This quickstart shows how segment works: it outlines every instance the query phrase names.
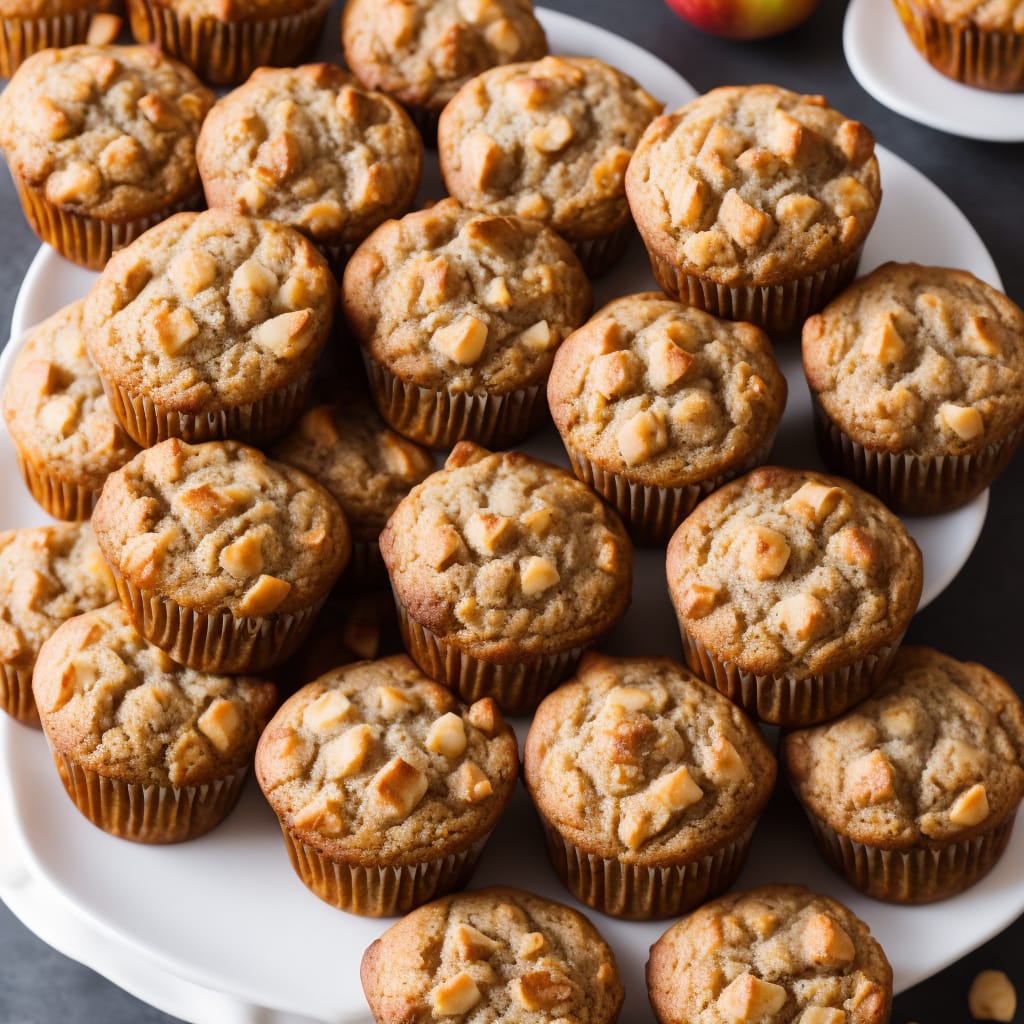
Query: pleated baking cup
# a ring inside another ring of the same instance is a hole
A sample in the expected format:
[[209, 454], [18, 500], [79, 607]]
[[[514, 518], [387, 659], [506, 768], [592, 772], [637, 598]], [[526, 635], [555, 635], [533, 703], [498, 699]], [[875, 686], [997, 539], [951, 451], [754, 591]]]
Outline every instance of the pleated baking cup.
[[5, 664], [0, 664], [0, 710], [24, 724], [38, 726], [39, 720], [32, 689], [33, 669], [18, 669]]
[[151, 227], [178, 212], [197, 208], [203, 198], [199, 192], [191, 194], [186, 198], [145, 216], [119, 221], [108, 220], [82, 215], [65, 209], [50, 202], [41, 191], [23, 183], [16, 173], [12, 176], [23, 210], [31, 228], [42, 241], [50, 245], [68, 260], [88, 269], [99, 271], [103, 269], [113, 252], [128, 244]]
[[132, 617], [139, 632], [150, 642], [160, 648], [179, 664], [207, 673], [249, 674], [263, 672], [286, 661], [305, 639], [326, 597], [326, 592], [313, 606], [291, 613], [276, 613], [264, 616], [235, 616], [229, 611], [207, 614], [184, 607], [169, 598], [137, 586], [111, 566], [121, 603]]
[[550, 860], [560, 880], [578, 900], [603, 913], [630, 920], [649, 920], [679, 916], [723, 892], [734, 882], [744, 863], [754, 831], [756, 820], [736, 839], [711, 854], [672, 866], [652, 867], [625, 863], [584, 851], [566, 839], [541, 816]]
[[155, 43], [167, 54], [191, 66], [202, 79], [211, 85], [232, 85], [241, 83], [259, 66], [291, 66], [299, 64], [317, 46], [330, 4], [328, 0], [322, 0], [306, 11], [277, 17], [245, 19], [230, 22], [199, 14], [191, 16], [162, 0], [127, 0], [132, 34], [139, 43]]
[[907, 515], [928, 515], [952, 510], [968, 502], [990, 485], [1009, 464], [1024, 435], [1024, 424], [1000, 441], [985, 446], [976, 453], [922, 457], [910, 452], [893, 453], [868, 449], [852, 438], [830, 418], [816, 397], [812, 396], [816, 436], [822, 457], [833, 471], [849, 478], [876, 495], [894, 511]]
[[54, 761], [66, 791], [79, 811], [97, 827], [117, 837], [143, 843], [156, 844], [176, 843], [195, 838], [209, 831], [223, 820], [237, 802], [249, 768], [243, 768], [228, 776], [197, 786], [144, 785], [107, 777], [84, 767], [60, 751], [53, 750]]
[[396, 597], [396, 609], [402, 639], [411, 657], [427, 675], [450, 688], [467, 704], [486, 697], [492, 697], [506, 715], [531, 713], [547, 693], [572, 673], [586, 649], [582, 646], [520, 661], [498, 663], [476, 658], [428, 630], [410, 617]]
[[401, 379], [362, 350], [373, 399], [382, 416], [391, 427], [408, 438], [433, 448], [448, 449], [460, 440], [470, 440], [491, 449], [505, 449], [520, 442], [539, 427], [547, 412], [544, 382], [500, 395], [461, 392], [424, 387]]
[[132, 390], [110, 381], [101, 373], [104, 389], [114, 414], [125, 430], [141, 447], [148, 448], [174, 436], [190, 443], [230, 439], [253, 445], [263, 445], [283, 434], [302, 413], [313, 386], [313, 368], [309, 367], [299, 378], [287, 385], [268, 392], [254, 401], [206, 412], [186, 412], [162, 407], [148, 394]]
[[774, 338], [780, 338], [800, 328], [805, 319], [825, 306], [831, 298], [854, 278], [863, 246], [846, 258], [819, 271], [782, 284], [772, 285], [731, 287], [682, 271], [647, 248], [653, 273], [660, 287], [671, 298], [725, 319], [750, 322], [762, 328]]
[[689, 668], [750, 714], [762, 721], [781, 726], [794, 727], [814, 724], [834, 718], [866, 698], [883, 682], [902, 638], [857, 660], [828, 672], [797, 679], [784, 674], [756, 674], [741, 669], [731, 662], [718, 659], [685, 630], [685, 626], [679, 622], [685, 661]]
[[634, 231], [634, 224], [631, 218], [627, 218], [624, 224], [609, 234], [597, 238], [577, 240], [566, 238], [589, 278], [597, 278], [609, 273], [624, 255]]
[[914, 46], [936, 70], [955, 81], [986, 90], [1006, 92], [1024, 91], [1024, 32], [983, 30], [967, 18], [952, 22], [943, 21], [914, 0], [894, 0], [895, 7]]
[[44, 49], [55, 47], [65, 47], [86, 41], [93, 13], [87, 9], [80, 12], [38, 17], [5, 17], [0, 20], [0, 76], [10, 78], [21, 64], [30, 56]]
[[807, 816], [817, 845], [825, 860], [852, 885], [873, 898], [904, 904], [923, 904], [951, 897], [971, 887], [991, 870], [1007, 846], [1013, 829], [1015, 813], [1000, 823], [974, 837], [933, 849], [888, 850], [858, 842], [838, 833], [808, 810]]
[[302, 840], [283, 823], [282, 832], [291, 863], [302, 883], [320, 899], [341, 910], [367, 917], [399, 916], [437, 897], [462, 887], [469, 879], [489, 836], [489, 832], [466, 850], [407, 866], [387, 866], [369, 867], [335, 861]]
[[100, 491], [77, 482], [65, 480], [24, 455], [15, 443], [15, 450], [17, 461], [28, 490], [39, 505], [50, 515], [57, 519], [68, 521], [81, 521], [89, 519]]

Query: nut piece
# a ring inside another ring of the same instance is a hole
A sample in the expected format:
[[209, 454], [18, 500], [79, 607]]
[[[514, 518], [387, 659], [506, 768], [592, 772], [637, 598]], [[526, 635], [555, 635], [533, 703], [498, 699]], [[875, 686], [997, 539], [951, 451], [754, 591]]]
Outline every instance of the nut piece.
[[306, 728], [316, 731], [326, 731], [331, 730], [346, 719], [352, 707], [351, 701], [344, 695], [337, 691], [331, 690], [322, 694], [305, 708], [303, 715], [303, 724]]
[[220, 566], [236, 579], [247, 579], [261, 572], [264, 564], [262, 549], [262, 538], [257, 534], [247, 533], [222, 549], [219, 558]]
[[634, 465], [654, 456], [668, 448], [668, 432], [663, 418], [653, 411], [647, 410], [637, 413], [622, 425], [617, 434], [617, 442], [622, 456], [627, 465]]
[[791, 551], [785, 537], [776, 530], [752, 522], [743, 529], [740, 539], [739, 561], [757, 580], [765, 580], [779, 577], [787, 565]]
[[962, 339], [967, 349], [976, 354], [986, 356], [1000, 356], [1003, 350], [1002, 341], [1002, 328], [998, 322], [990, 318], [982, 316], [976, 316], [969, 319], [962, 332]]
[[343, 779], [353, 774], [361, 769], [374, 743], [375, 737], [373, 728], [364, 722], [350, 728], [323, 748], [324, 763], [328, 776], [332, 779]]
[[708, 752], [705, 766], [707, 773], [717, 782], [722, 783], [741, 782], [749, 776], [749, 771], [743, 759], [732, 743], [723, 736], [719, 735], [714, 739]]
[[550, 1011], [558, 1005], [571, 999], [573, 995], [573, 986], [564, 975], [550, 969], [542, 969], [525, 974], [510, 983], [512, 994], [519, 1004], [529, 1011]]
[[263, 574], [249, 590], [238, 605], [239, 612], [245, 616], [260, 616], [267, 615], [275, 611], [286, 598], [292, 589], [291, 584], [286, 581], [271, 575]]
[[419, 700], [411, 693], [392, 686], [381, 686], [376, 689], [381, 714], [386, 718], [395, 718], [403, 714], [416, 712], [419, 708]]
[[706, 186], [699, 180], [684, 172], [675, 185], [669, 198], [669, 211], [672, 224], [692, 228], [698, 224], [706, 207]]
[[971, 1015], [974, 1019], [996, 1021], [1008, 1024], [1015, 1017], [1017, 1001], [1015, 989], [1005, 972], [994, 970], [986, 970], [979, 973], [972, 982], [968, 995], [968, 1004]]
[[776, 217], [781, 225], [790, 227], [796, 232], [802, 232], [819, 219], [823, 208], [821, 203], [813, 197], [805, 194], [791, 193], [780, 199], [776, 206]]
[[839, 488], [808, 481], [801, 486], [782, 506], [785, 511], [804, 520], [809, 525], [821, 525], [828, 516], [835, 510], [843, 496], [843, 491]]
[[875, 540], [863, 530], [855, 526], [849, 526], [839, 531], [830, 542], [829, 547], [834, 548], [839, 558], [849, 564], [859, 568], [866, 569], [873, 565], [878, 559], [878, 549]]
[[972, 440], [980, 435], [984, 429], [983, 419], [977, 409], [972, 406], [961, 406], [947, 402], [940, 405], [939, 412], [943, 424], [963, 440], [968, 441]]
[[811, 1006], [806, 1008], [797, 1020], [795, 1024], [846, 1024], [847, 1018], [846, 1012], [840, 1009]]
[[466, 539], [471, 547], [480, 553], [493, 554], [500, 549], [503, 542], [511, 539], [514, 534], [513, 520], [508, 517], [485, 511], [480, 511], [473, 514], [466, 524], [465, 533]]
[[814, 595], [806, 593], [798, 593], [778, 602], [769, 614], [769, 618], [773, 626], [798, 641], [810, 641], [820, 636], [828, 629], [829, 621], [826, 609]]
[[862, 354], [866, 357], [872, 359], [881, 364], [892, 364], [897, 363], [904, 357], [906, 349], [902, 338], [895, 326], [892, 315], [890, 313], [881, 324], [872, 331], [864, 341], [861, 347]]
[[774, 222], [770, 216], [750, 205], [733, 189], [726, 193], [719, 210], [718, 219], [731, 238], [747, 250], [761, 245], [768, 240], [774, 230]]
[[693, 363], [693, 357], [678, 346], [670, 339], [666, 337], [655, 341], [650, 345], [649, 355], [648, 375], [654, 388], [659, 391], [666, 391], [684, 377]]
[[311, 309], [304, 309], [281, 314], [258, 325], [252, 332], [252, 341], [280, 358], [288, 359], [297, 357], [306, 350], [313, 338], [314, 317]]
[[673, 813], [679, 813], [700, 800], [704, 795], [703, 791], [692, 778], [686, 766], [681, 766], [674, 771], [657, 779], [649, 788], [650, 797], [655, 803], [660, 804]]
[[518, 956], [522, 959], [529, 959], [538, 954], [545, 948], [546, 942], [544, 935], [539, 932], [528, 932], [521, 939], [518, 951]]
[[159, 347], [166, 355], [173, 357], [181, 353], [199, 333], [199, 328], [189, 310], [184, 306], [178, 306], [171, 311], [161, 310], [153, 315], [151, 327]]
[[487, 340], [488, 332], [487, 324], [470, 314], [465, 314], [452, 323], [435, 331], [431, 339], [431, 344], [436, 350], [449, 359], [461, 365], [471, 365], [481, 358]]
[[836, 133], [835, 140], [844, 156], [855, 166], [860, 166], [874, 153], [874, 138], [871, 132], [860, 122], [845, 119], [840, 125]]
[[448, 523], [434, 530], [430, 530], [423, 539], [422, 555], [429, 565], [437, 571], [445, 571], [465, 549], [462, 539], [456, 529]]
[[599, 394], [610, 401], [626, 393], [633, 388], [637, 375], [636, 359], [630, 351], [622, 350], [599, 356], [593, 360], [588, 375], [592, 385]]
[[70, 395], [65, 394], [55, 396], [44, 404], [39, 413], [39, 419], [42, 426], [47, 432], [58, 437], [69, 436], [78, 418], [79, 410], [77, 401]]
[[460, 158], [469, 182], [475, 189], [486, 191], [494, 180], [502, 165], [504, 155], [499, 145], [487, 134], [479, 131], [471, 134], [464, 139], [460, 147]]
[[431, 995], [434, 1012], [444, 1016], [463, 1015], [480, 1001], [481, 993], [472, 977], [463, 971], [448, 981], [436, 987]]
[[469, 803], [478, 803], [493, 794], [493, 788], [491, 783], [481, 768], [473, 762], [467, 761], [460, 767], [455, 781], [454, 792], [459, 799]]
[[449, 712], [434, 721], [429, 729], [425, 742], [426, 748], [432, 752], [441, 754], [446, 757], [453, 758], [460, 756], [466, 750], [467, 740], [463, 720], [456, 714]]
[[617, 687], [609, 692], [605, 700], [606, 706], [618, 707], [630, 712], [643, 711], [652, 704], [652, 696], [648, 691], [635, 687]]
[[545, 123], [534, 128], [528, 133], [527, 141], [535, 149], [546, 154], [557, 153], [570, 143], [574, 136], [574, 129], [572, 123], [565, 115], [560, 114]]
[[846, 769], [845, 778], [845, 786], [856, 806], [863, 807], [879, 803], [892, 797], [895, 793], [892, 766], [881, 750], [876, 749], [850, 763]]
[[520, 561], [520, 579], [523, 596], [531, 597], [541, 593], [560, 582], [560, 576], [554, 564], [546, 558], [539, 556], [532, 556]]
[[855, 956], [855, 947], [848, 933], [831, 917], [825, 914], [816, 914], [808, 920], [803, 933], [803, 950], [806, 957], [813, 963], [836, 967], [852, 962]]
[[793, 161], [798, 155], [807, 132], [801, 123], [782, 110], [776, 108], [770, 130], [770, 138], [767, 143], [772, 152], [789, 161]]
[[428, 786], [428, 780], [426, 775], [397, 755], [376, 773], [369, 787], [371, 801], [376, 804], [382, 815], [387, 820], [403, 819], [409, 815], [426, 793]]
[[541, 320], [521, 332], [518, 337], [520, 342], [527, 348], [536, 351], [545, 351], [558, 341], [558, 336], [550, 327], [546, 320]]
[[456, 948], [462, 957], [469, 960], [485, 960], [489, 957], [500, 947], [500, 943], [492, 939], [471, 925], [459, 924], [453, 932], [453, 940]]
[[209, 740], [218, 753], [225, 755], [232, 749], [243, 725], [241, 713], [236, 703], [230, 700], [218, 697], [214, 699], [206, 710], [196, 722], [197, 729]]
[[979, 783], [972, 786], [957, 797], [950, 810], [950, 821], [955, 825], [968, 828], [980, 823], [988, 816], [990, 809], [985, 786]]
[[213, 283], [216, 279], [218, 270], [216, 261], [207, 253], [200, 250], [191, 250], [178, 256], [171, 265], [170, 274], [175, 285], [185, 298], [192, 298]]
[[762, 1021], [779, 1012], [786, 1003], [787, 995], [785, 988], [773, 983], [763, 981], [748, 972], [744, 972], [733, 980], [721, 993], [716, 1004], [719, 1011], [733, 1024], [745, 1024], [749, 1022]]
[[713, 587], [698, 583], [693, 583], [688, 588], [683, 596], [681, 604], [681, 611], [684, 616], [692, 618], [701, 618], [713, 611], [717, 603], [717, 599], [720, 592], [718, 588]]
[[554, 521], [554, 510], [547, 506], [524, 513], [521, 517], [521, 523], [539, 537], [545, 536]]

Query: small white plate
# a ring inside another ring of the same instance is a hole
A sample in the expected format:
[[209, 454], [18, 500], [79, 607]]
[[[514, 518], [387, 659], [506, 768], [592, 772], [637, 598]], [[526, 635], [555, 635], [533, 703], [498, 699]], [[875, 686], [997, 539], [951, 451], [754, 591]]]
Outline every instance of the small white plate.
[[1024, 142], [1024, 93], [1007, 94], [982, 90], [957, 83], [935, 70], [912, 44], [891, 0], [851, 0], [845, 19], [843, 37], [844, 52], [851, 71], [862, 87], [879, 102], [907, 118], [947, 133], [974, 139], [999, 142]]

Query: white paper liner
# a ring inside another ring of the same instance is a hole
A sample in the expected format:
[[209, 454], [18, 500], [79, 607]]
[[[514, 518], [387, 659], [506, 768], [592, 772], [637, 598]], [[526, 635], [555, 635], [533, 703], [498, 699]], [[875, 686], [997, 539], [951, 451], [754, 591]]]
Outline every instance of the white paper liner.
[[22, 454], [16, 443], [15, 452], [18, 464], [27, 487], [33, 498], [48, 514], [58, 519], [68, 521], [80, 521], [89, 519], [100, 492], [81, 484], [61, 479]]
[[0, 19], [0, 76], [10, 78], [21, 64], [30, 56], [44, 49], [55, 47], [64, 47], [85, 42], [94, 12], [86, 9], [78, 12], [33, 18], [8, 17]]
[[33, 674], [32, 669], [19, 669], [0, 663], [0, 710], [24, 724], [39, 726], [39, 719], [31, 685]]

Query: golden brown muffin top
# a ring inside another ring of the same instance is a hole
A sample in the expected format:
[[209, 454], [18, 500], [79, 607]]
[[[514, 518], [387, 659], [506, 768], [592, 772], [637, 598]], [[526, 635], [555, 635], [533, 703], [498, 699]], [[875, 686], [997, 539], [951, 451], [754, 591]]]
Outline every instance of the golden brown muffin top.
[[803, 678], [848, 665], [883, 647], [898, 642], [918, 605], [922, 586], [922, 554], [898, 518], [878, 500], [844, 479], [807, 471], [764, 466], [724, 486], [699, 505], [675, 532], [668, 548], [667, 565], [669, 589], [683, 628], [719, 658], [736, 664], [743, 671], [765, 674], [782, 670], [789, 678]]
[[797, 792], [813, 813], [855, 841], [887, 849], [932, 848], [966, 840], [1010, 817], [1024, 796], [1024, 706], [1006, 681], [980, 664], [961, 662], [928, 647], [901, 647], [882, 686], [873, 696], [831, 723], [787, 734], [782, 753]]
[[410, 489], [434, 471], [434, 459], [431, 452], [388, 428], [368, 399], [347, 394], [342, 401], [310, 408], [290, 432], [272, 448], [272, 456], [311, 475], [337, 498], [356, 539], [375, 542], [387, 519]]
[[191, 445], [173, 438], [144, 451], [107, 479], [92, 517], [101, 550], [114, 569], [140, 588], [166, 596], [185, 607], [203, 613], [228, 609], [235, 617], [293, 613], [315, 604], [326, 593], [348, 561], [351, 544], [343, 513], [329, 492], [301, 470], [269, 460], [262, 452], [233, 441]]
[[197, 786], [248, 767], [258, 738], [276, 702], [276, 688], [270, 682], [249, 677], [209, 675], [178, 665], [159, 648], [148, 643], [135, 629], [126, 612], [117, 603], [78, 616], [64, 623], [43, 646], [37, 662], [32, 686], [43, 727], [51, 744], [90, 771], [143, 785]]
[[223, 210], [209, 210], [202, 213], [182, 213], [165, 220], [113, 255], [87, 297], [83, 321], [89, 353], [104, 378], [132, 392], [144, 392], [163, 407], [185, 412], [212, 411], [254, 401], [301, 378], [323, 348], [332, 323], [336, 285], [323, 257], [302, 234], [273, 221], [255, 220]]
[[385, 95], [364, 90], [352, 76], [334, 65], [323, 63], [293, 68], [257, 68], [246, 82], [219, 100], [204, 121], [197, 145], [197, 161], [209, 205], [279, 221], [299, 230], [316, 242], [329, 245], [359, 242], [385, 219], [405, 213], [415, 197], [422, 169], [422, 145], [417, 131], [401, 107]]
[[1001, 31], [1024, 32], [1024, 0], [917, 0], [918, 5], [930, 12], [936, 17], [946, 22], [967, 22], [985, 31]]
[[148, 0], [156, 7], [168, 8], [181, 18], [208, 18], [227, 23], [285, 17], [302, 13], [324, 4], [326, 0]]
[[0, 533], [0, 663], [21, 670], [31, 669], [41, 646], [63, 621], [83, 612], [109, 604], [117, 598], [113, 577], [100, 552], [89, 523], [66, 523], [52, 526], [16, 529]]
[[343, 11], [342, 40], [347, 64], [368, 88], [378, 89], [411, 106], [439, 111], [468, 79], [496, 65], [538, 59], [548, 53], [544, 30], [534, 15], [532, 0], [350, 0]]
[[911, 452], [922, 457], [977, 452], [1024, 425], [1024, 310], [969, 272], [909, 264], [886, 263], [845, 290], [822, 311], [806, 321], [803, 328], [803, 360], [809, 385], [829, 417], [857, 442], [872, 450]]
[[532, 797], [543, 817], [576, 846], [599, 856], [654, 867], [697, 859], [738, 839], [751, 827], [772, 793], [777, 763], [755, 724], [734, 704], [676, 662], [661, 658], [617, 658], [587, 653], [573, 678], [545, 698], [534, 715], [524, 750], [525, 778]]
[[372, 1012], [379, 1024], [402, 1024], [413, 1020], [427, 1024], [461, 1020], [500, 1021], [510, 1024], [552, 1024], [563, 1021], [579, 1024], [612, 1024], [625, 998], [614, 955], [587, 917], [568, 907], [518, 889], [494, 887], [450, 896], [422, 906], [389, 928], [364, 954], [359, 975]]
[[462, 205], [498, 214], [511, 214], [541, 220], [572, 241], [606, 236], [625, 224], [628, 216], [623, 180], [627, 163], [648, 122], [662, 109], [632, 78], [596, 59], [580, 57], [546, 57], [539, 61], [492, 68], [466, 83], [443, 111], [438, 128], [438, 147], [445, 186]]
[[427, 387], [503, 394], [541, 381], [548, 375], [556, 346], [583, 321], [591, 307], [591, 288], [585, 272], [568, 244], [540, 222], [509, 216], [492, 216], [463, 208], [449, 198], [430, 208], [382, 225], [359, 248], [346, 266], [343, 284], [343, 306], [350, 328], [372, 356], [401, 378]]
[[49, 18], [65, 14], [73, 14], [85, 11], [105, 11], [111, 8], [111, 0], [0, 0], [0, 17], [16, 19], [39, 18]]
[[32, 459], [45, 464], [51, 473], [81, 482], [98, 490], [108, 474], [126, 463], [139, 449], [113, 415], [99, 376], [86, 353], [81, 323], [84, 299], [62, 309], [29, 331], [14, 363], [3, 394], [3, 414], [9, 430], [18, 447]]
[[783, 283], [833, 265], [859, 248], [875, 220], [881, 195], [873, 135], [863, 125], [828, 107], [823, 97], [802, 95], [771, 85], [719, 87], [652, 123], [638, 146], [625, 181], [632, 213], [649, 247], [673, 266], [726, 285]]
[[605, 631], [624, 613], [630, 600], [633, 554], [631, 543], [616, 513], [567, 471], [518, 452], [493, 453], [465, 440], [456, 445], [442, 470], [431, 475], [401, 502], [382, 533], [379, 543], [397, 599], [416, 622], [484, 660], [567, 650], [588, 642]]
[[796, 885], [773, 885], [719, 897], [677, 922], [653, 945], [647, 968], [648, 989], [659, 1024], [764, 1024], [769, 1021], [797, 1024], [887, 1024], [892, 998], [892, 970], [882, 949], [865, 924], [839, 902]]
[[317, 848], [352, 864], [401, 866], [468, 849], [492, 830], [511, 796], [517, 780], [519, 763], [515, 736], [491, 698], [466, 706], [457, 701], [449, 689], [427, 678], [405, 654], [336, 668], [303, 688], [282, 705], [260, 741], [255, 767], [261, 788], [283, 824]]
[[646, 484], [680, 486], [743, 466], [771, 439], [785, 406], [787, 387], [766, 334], [751, 324], [729, 322], [665, 298], [660, 292], [621, 297], [608, 304], [558, 349], [548, 386], [548, 399], [554, 421], [566, 443], [606, 470]]
[[155, 48], [79, 45], [42, 51], [28, 58], [19, 68], [0, 97], [0, 145], [14, 174], [57, 206], [85, 216], [113, 220], [138, 218], [162, 209], [199, 191], [194, 147], [201, 123], [215, 97], [187, 67], [163, 56]]

